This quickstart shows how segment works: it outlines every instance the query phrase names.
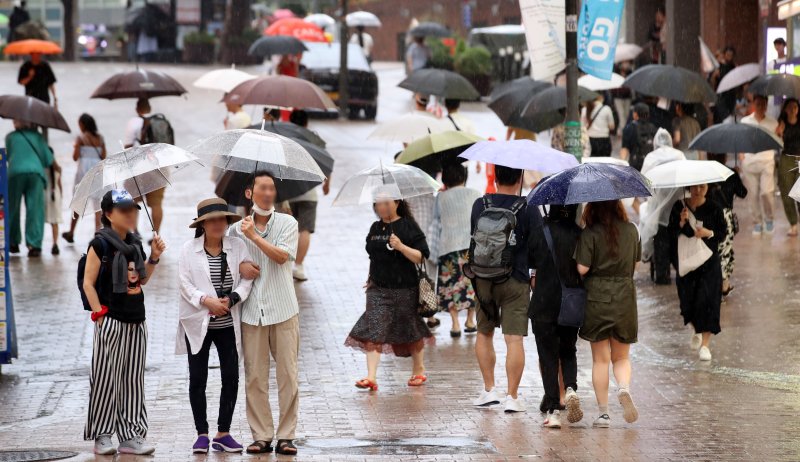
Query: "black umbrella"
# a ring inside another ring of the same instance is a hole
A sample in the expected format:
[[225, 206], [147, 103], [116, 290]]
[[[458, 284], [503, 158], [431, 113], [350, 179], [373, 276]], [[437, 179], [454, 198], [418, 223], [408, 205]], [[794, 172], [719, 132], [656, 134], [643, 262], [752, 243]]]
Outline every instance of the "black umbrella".
[[789, 74], [768, 74], [759, 77], [750, 84], [748, 91], [753, 94], [767, 96], [771, 95], [775, 96], [796, 97], [800, 97], [800, 77]]
[[[521, 114], [524, 117], [533, 116], [537, 114], [549, 113], [555, 111], [566, 108], [567, 104], [567, 99], [566, 88], [557, 86], [542, 90], [535, 95], [528, 101]], [[584, 103], [598, 99], [601, 95], [582, 87], [578, 87], [579, 93], [579, 102]]]
[[704, 130], [691, 141], [688, 149], [724, 153], [756, 153], [768, 150], [777, 150], [783, 147], [781, 141], [769, 132], [758, 126], [741, 123], [735, 124], [723, 124], [715, 125]]
[[[263, 129], [272, 133], [275, 133], [292, 139], [296, 141], [305, 141], [322, 148], [326, 148], [326, 143], [321, 137], [311, 130], [293, 123], [278, 121], [272, 121], [264, 124]], [[262, 124], [258, 123], [250, 126], [249, 129], [262, 129]]]
[[507, 83], [492, 92], [491, 98], [488, 105], [497, 115], [506, 126], [510, 125], [512, 121], [520, 119], [524, 108], [533, 97], [542, 91], [554, 86], [547, 82], [533, 80], [529, 77], [524, 77]]
[[248, 51], [249, 55], [265, 58], [274, 55], [292, 55], [308, 51], [303, 42], [292, 36], [279, 36], [265, 36], [258, 39], [251, 45]]
[[125, 30], [132, 33], [137, 34], [144, 32], [145, 34], [167, 40], [175, 28], [175, 24], [169, 14], [156, 4], [146, 3], [144, 6], [130, 10], [125, 14]]
[[425, 37], [429, 36], [436, 37], [449, 37], [453, 34], [447, 27], [441, 24], [433, 22], [423, 22], [418, 25], [409, 31], [410, 35], [417, 37]]
[[163, 72], [140, 69], [132, 71], [115, 74], [102, 83], [92, 94], [91, 98], [113, 99], [132, 98], [150, 98], [162, 96], [180, 96], [188, 91], [176, 80]]
[[33, 124], [65, 131], [70, 133], [70, 128], [61, 114], [53, 107], [35, 98], [29, 96], [15, 95], [4, 95], [0, 97], [0, 117], [10, 119], [14, 119]]
[[420, 69], [415, 71], [397, 86], [418, 93], [429, 95], [434, 95], [448, 99], [467, 100], [476, 100], [480, 97], [479, 93], [469, 81], [461, 75], [454, 72], [441, 69]]
[[716, 101], [717, 97], [714, 91], [700, 74], [684, 68], [668, 65], [651, 64], [638, 69], [625, 79], [624, 86], [648, 96], [661, 97], [685, 103], [712, 103]]

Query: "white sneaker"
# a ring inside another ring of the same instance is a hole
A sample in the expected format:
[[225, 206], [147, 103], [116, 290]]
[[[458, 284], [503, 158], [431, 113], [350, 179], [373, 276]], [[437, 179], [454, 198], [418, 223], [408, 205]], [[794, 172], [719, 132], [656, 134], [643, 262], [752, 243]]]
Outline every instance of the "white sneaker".
[[295, 265], [292, 272], [293, 278], [299, 281], [306, 281], [307, 279], [302, 265]]
[[508, 395], [505, 401], [505, 412], [510, 413], [525, 412], [526, 408], [523, 401], [521, 397], [515, 399]]
[[95, 440], [94, 449], [94, 453], [98, 455], [112, 455], [116, 453], [116, 449], [113, 445], [112, 439], [110, 435], [99, 435]]
[[702, 361], [711, 361], [712, 357], [710, 350], [708, 347], [704, 346], [700, 348], [699, 353], [699, 360]]
[[702, 343], [702, 334], [700, 334], [694, 333], [696, 334], [692, 334], [692, 336], [690, 340], [690, 345], [691, 349], [696, 350], [697, 350], [701, 347]]
[[560, 414], [560, 410], [554, 410], [547, 414], [545, 419], [543, 423], [543, 427], [550, 428], [561, 428]]
[[567, 388], [565, 396], [565, 404], [567, 415], [567, 419], [569, 423], [576, 423], [583, 419], [583, 412], [580, 407], [580, 401], [578, 396], [576, 392], [571, 388]]
[[473, 400], [473, 405], [480, 407], [486, 407], [496, 405], [501, 403], [501, 396], [497, 393], [495, 388], [493, 388], [489, 391], [483, 390], [477, 399]]
[[593, 425], [594, 428], [609, 428], [611, 423], [611, 422], [610, 418], [608, 414], [602, 414], [594, 420]]
[[138, 436], [129, 440], [121, 442], [118, 449], [118, 453], [125, 454], [146, 455], [151, 454], [155, 451], [155, 447], [149, 444], [143, 437]]
[[638, 418], [638, 411], [633, 401], [628, 389], [623, 388], [618, 391], [618, 399], [623, 408], [623, 417], [627, 423], [632, 423], [639, 419]]

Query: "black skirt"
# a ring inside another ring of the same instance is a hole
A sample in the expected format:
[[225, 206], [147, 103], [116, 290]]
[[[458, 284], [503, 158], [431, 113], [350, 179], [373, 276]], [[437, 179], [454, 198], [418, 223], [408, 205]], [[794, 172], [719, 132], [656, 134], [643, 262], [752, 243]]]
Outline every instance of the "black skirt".
[[685, 324], [692, 323], [696, 333], [709, 332], [716, 334], [721, 333], [720, 320], [720, 313], [722, 282], [722, 274], [719, 254], [715, 252], [702, 266], [682, 277], [678, 277], [676, 281], [680, 303], [680, 308]]

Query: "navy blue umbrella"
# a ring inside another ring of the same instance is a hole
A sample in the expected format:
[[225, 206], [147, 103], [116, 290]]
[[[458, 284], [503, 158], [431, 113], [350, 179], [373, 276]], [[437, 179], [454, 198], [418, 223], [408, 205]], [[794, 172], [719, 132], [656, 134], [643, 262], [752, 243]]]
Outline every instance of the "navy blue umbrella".
[[612, 164], [594, 163], [586, 163], [544, 178], [539, 183], [528, 195], [528, 203], [535, 206], [550, 204], [564, 205], [613, 200], [635, 197], [648, 197], [652, 194], [649, 180], [632, 167]]

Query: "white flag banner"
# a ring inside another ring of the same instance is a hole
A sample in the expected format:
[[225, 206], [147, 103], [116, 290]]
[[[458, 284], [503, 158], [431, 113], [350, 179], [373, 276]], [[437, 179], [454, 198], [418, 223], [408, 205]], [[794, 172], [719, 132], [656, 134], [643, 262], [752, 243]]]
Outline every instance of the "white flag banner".
[[698, 37], [699, 41], [700, 49], [701, 67], [703, 72], [707, 74], [712, 72], [720, 67], [719, 63], [715, 57], [714, 54], [706, 44], [702, 38], [703, 37]]
[[535, 80], [550, 80], [565, 68], [566, 51], [565, 40], [565, 2], [561, 0], [520, 0], [520, 7], [531, 64], [531, 77]]

